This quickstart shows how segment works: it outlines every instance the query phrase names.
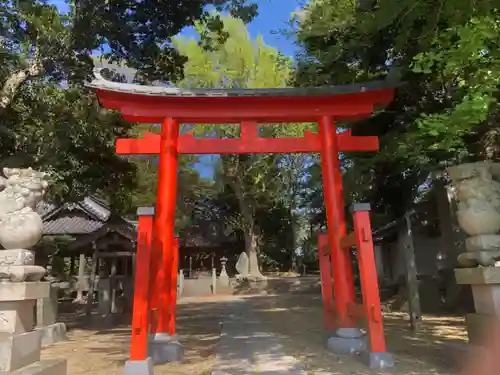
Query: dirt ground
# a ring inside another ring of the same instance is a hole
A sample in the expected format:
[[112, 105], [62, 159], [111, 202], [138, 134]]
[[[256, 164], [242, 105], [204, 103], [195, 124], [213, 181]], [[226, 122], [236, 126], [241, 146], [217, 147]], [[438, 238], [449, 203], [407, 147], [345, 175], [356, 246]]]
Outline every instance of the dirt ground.
[[[258, 311], [261, 319], [268, 328], [280, 336], [288, 354], [297, 358], [306, 366], [307, 374], [324, 375], [365, 375], [377, 373], [368, 369], [351, 357], [338, 355], [332, 353], [326, 349], [325, 342], [321, 301], [320, 296], [312, 295], [291, 295], [285, 296], [256, 298], [252, 302], [253, 308]], [[463, 318], [447, 316], [435, 317], [425, 316], [418, 332], [414, 335], [409, 328], [407, 314], [397, 313], [385, 313], [384, 320], [388, 351], [393, 353], [397, 362], [395, 368], [384, 373], [400, 375], [446, 375], [454, 373], [458, 367], [457, 358], [458, 348], [464, 348], [467, 339]]]
[[[123, 317], [123, 323], [117, 322], [112, 323], [94, 321], [90, 324], [80, 317], [80, 314], [64, 314], [66, 322], [69, 328], [69, 341], [59, 343], [44, 349], [42, 353], [42, 358], [65, 358], [68, 362], [68, 375], [82, 375], [86, 374], [101, 375], [122, 375], [124, 364], [128, 357], [130, 346], [130, 327], [126, 320], [130, 321], [130, 317]], [[178, 303], [177, 330], [185, 349], [184, 361], [179, 364], [169, 364], [155, 367], [155, 375], [209, 375], [215, 358], [215, 349], [220, 337], [222, 315], [228, 298], [216, 298], [185, 299]]]
[[[249, 298], [250, 306], [257, 311], [267, 329], [279, 335], [288, 354], [296, 357], [305, 365], [308, 374], [325, 375], [366, 375], [374, 373], [350, 357], [336, 355], [325, 349], [325, 339], [322, 326], [323, 322], [320, 297], [316, 295], [282, 295], [280, 296], [200, 298], [183, 299], [179, 302], [177, 323], [179, 336], [185, 348], [185, 360], [180, 364], [169, 364], [155, 367], [155, 375], [204, 375], [211, 374], [211, 368], [215, 358], [215, 351], [220, 335], [220, 323], [228, 302], [236, 298]], [[466, 335], [463, 325], [463, 319], [456, 317], [425, 317], [420, 330], [417, 334], [411, 334], [405, 314], [390, 313], [384, 315], [389, 350], [396, 355], [397, 365], [390, 373], [398, 375], [447, 375], [452, 373], [456, 362], [453, 358], [457, 352], [453, 349], [455, 345], [462, 345], [466, 340]], [[43, 358], [65, 358], [68, 362], [68, 375], [82, 375], [91, 373], [97, 375], [121, 375], [129, 350], [130, 328], [127, 322], [110, 324], [96, 321], [91, 325], [85, 324], [75, 315], [66, 315], [66, 321], [70, 328], [69, 341], [57, 344], [43, 350]], [[96, 324], [101, 326], [96, 330]]]

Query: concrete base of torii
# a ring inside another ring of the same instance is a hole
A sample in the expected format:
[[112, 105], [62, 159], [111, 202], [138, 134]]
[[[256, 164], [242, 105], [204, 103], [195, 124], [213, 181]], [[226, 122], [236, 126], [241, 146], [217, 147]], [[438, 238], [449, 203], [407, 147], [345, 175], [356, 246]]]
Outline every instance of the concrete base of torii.
[[151, 358], [147, 358], [144, 360], [136, 361], [128, 360], [125, 364], [124, 375], [154, 375], [153, 362]]
[[149, 355], [152, 360], [154, 364], [160, 364], [174, 362], [178, 362], [182, 360], [184, 356], [184, 349], [178, 339], [176, 335], [172, 336], [167, 334], [159, 333], [158, 334], [152, 335], [149, 340]]
[[184, 350], [177, 337], [166, 334], [160, 334], [151, 335], [149, 342], [149, 357], [144, 360], [136, 361], [130, 360], [125, 363], [124, 375], [154, 375], [154, 370], [153, 365], [174, 362], [178, 362], [182, 360], [184, 356]]
[[338, 354], [356, 355], [360, 362], [372, 369], [379, 370], [395, 367], [395, 362], [394, 357], [389, 352], [378, 353], [370, 351], [366, 334], [357, 328], [340, 328], [329, 333], [327, 344], [328, 349]]

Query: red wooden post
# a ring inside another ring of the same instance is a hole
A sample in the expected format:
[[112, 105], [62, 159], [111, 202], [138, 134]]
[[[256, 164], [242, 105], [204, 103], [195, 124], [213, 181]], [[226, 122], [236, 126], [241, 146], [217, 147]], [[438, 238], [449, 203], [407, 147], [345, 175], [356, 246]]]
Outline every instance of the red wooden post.
[[376, 353], [382, 353], [386, 351], [386, 347], [381, 309], [377, 274], [369, 213], [370, 208], [370, 204], [355, 204], [352, 209], [354, 224], [354, 232], [356, 236], [356, 242], [358, 257], [359, 271], [361, 283], [363, 302], [368, 324], [370, 351]]
[[176, 199], [178, 154], [177, 150], [179, 131], [179, 124], [177, 120], [171, 118], [167, 118], [162, 122], [158, 174], [157, 203], [157, 210], [155, 224], [155, 235], [159, 249], [161, 249], [161, 259], [158, 260], [158, 268], [155, 280], [155, 292], [156, 306], [158, 310], [155, 332], [156, 334], [161, 333], [168, 334], [169, 328], [170, 292], [169, 287], [171, 279], [172, 261], [172, 254], [174, 247], [174, 228]]
[[150, 276], [151, 254], [152, 242], [153, 220], [154, 211], [148, 207], [144, 207], [137, 210], [139, 218], [138, 229], [138, 235], [134, 289], [134, 295], [132, 325], [132, 334], [131, 341], [130, 360], [135, 361], [141, 361], [146, 359], [148, 355], [149, 314], [149, 298]]
[[177, 281], [179, 258], [179, 239], [177, 236], [174, 241], [173, 256], [171, 272], [170, 295], [170, 306], [169, 329], [169, 333], [171, 337], [175, 335], [176, 310], [177, 298]]
[[336, 127], [332, 118], [328, 116], [322, 116], [318, 122], [319, 134], [322, 141], [322, 152], [321, 150], [323, 180], [326, 212], [327, 216], [328, 238], [330, 246], [336, 309], [338, 318], [339, 328], [351, 328], [356, 327], [355, 323], [350, 319], [347, 313], [347, 304], [354, 301], [354, 287], [351, 261], [349, 252], [340, 248], [340, 239], [345, 233], [345, 219], [343, 213], [344, 208], [343, 199], [341, 199], [342, 191], [342, 178], [340, 170], [340, 163], [338, 157], [338, 146], [336, 140]]
[[152, 246], [151, 251], [152, 255], [152, 259], [150, 269], [151, 274], [150, 277], [150, 285], [151, 283], [150, 292], [150, 328], [149, 326], [150, 333], [155, 333], [157, 325], [158, 319], [159, 292], [157, 286], [157, 282], [161, 268], [160, 262], [162, 258], [161, 253], [161, 249], [159, 245], [159, 242], [155, 234], [155, 227], [156, 223], [153, 224]]
[[329, 331], [336, 328], [335, 310], [333, 290], [330, 254], [330, 249], [328, 243], [328, 235], [323, 233], [318, 235], [318, 256], [319, 260], [321, 284], [323, 308], [324, 312], [324, 318], [325, 330]]

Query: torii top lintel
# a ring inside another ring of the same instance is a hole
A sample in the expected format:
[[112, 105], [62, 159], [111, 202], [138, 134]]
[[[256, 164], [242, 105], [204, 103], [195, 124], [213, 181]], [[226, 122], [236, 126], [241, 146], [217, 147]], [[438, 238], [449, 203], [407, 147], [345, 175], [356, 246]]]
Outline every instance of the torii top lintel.
[[385, 107], [393, 99], [395, 84], [384, 81], [376, 81], [360, 84], [326, 87], [302, 88], [248, 89], [184, 89], [161, 86], [149, 86], [112, 82], [104, 79], [99, 74], [88, 86], [95, 89], [100, 102], [105, 108], [119, 110], [126, 120], [142, 123], [160, 123], [166, 118], [175, 118], [181, 123], [238, 123], [242, 121], [255, 121], [260, 123], [285, 122], [314, 122], [323, 116], [332, 116], [338, 121], [347, 121], [358, 120], [370, 116], [376, 107]]

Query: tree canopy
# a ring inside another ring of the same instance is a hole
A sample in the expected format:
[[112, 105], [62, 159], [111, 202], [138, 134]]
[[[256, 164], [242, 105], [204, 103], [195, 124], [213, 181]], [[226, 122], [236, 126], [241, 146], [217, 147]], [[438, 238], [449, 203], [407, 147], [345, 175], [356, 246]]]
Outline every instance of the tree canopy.
[[[283, 87], [287, 85], [292, 73], [291, 59], [285, 57], [275, 49], [266, 45], [260, 35], [254, 41], [250, 36], [242, 20], [228, 17], [221, 17], [224, 25], [223, 31], [227, 36], [224, 42], [214, 43], [215, 48], [206, 51], [194, 38], [189, 39], [179, 38], [174, 40], [174, 45], [182, 56], [188, 58], [184, 68], [184, 78], [178, 82], [178, 86], [185, 87], [222, 88]], [[277, 177], [288, 173], [284, 158], [277, 155], [223, 155], [217, 160], [217, 176], [223, 188], [230, 189], [238, 202], [239, 210], [225, 219], [227, 226], [244, 234], [247, 252], [257, 251], [262, 243], [271, 243], [270, 239], [273, 235], [269, 233], [265, 241], [263, 228], [267, 226], [268, 221], [263, 212], [283, 213], [283, 207], [289, 207], [291, 203], [281, 200], [285, 191], [283, 180]], [[223, 125], [218, 126], [210, 125], [206, 126], [196, 125], [194, 129], [198, 136], [212, 136], [230, 138], [239, 137], [239, 126]], [[266, 136], [295, 135], [306, 129], [307, 125], [280, 127], [263, 124], [260, 131]], [[197, 22], [195, 26], [199, 35], [208, 35], [207, 25]], [[290, 216], [284, 219], [275, 221], [275, 225], [291, 225]], [[290, 250], [290, 244], [287, 238], [281, 240], [286, 242]], [[211, 33], [212, 37], [218, 39], [217, 34]], [[292, 254], [296, 250], [291, 244]], [[288, 184], [295, 183], [295, 178]], [[274, 235], [280, 231], [276, 230]]]
[[[83, 0], [66, 2], [70, 11], [66, 12], [43, 0], [18, 1], [0, 0], [0, 159], [7, 159], [11, 164], [14, 156], [17, 163], [30, 164], [50, 171], [56, 185], [52, 190], [59, 199], [78, 199], [85, 194], [98, 192], [105, 196], [120, 210], [130, 205], [128, 196], [139, 184], [135, 166], [114, 155], [114, 140], [129, 135], [134, 126], [121, 120], [117, 114], [100, 109], [93, 93], [83, 87], [84, 81], [90, 78], [95, 61], [94, 52], [99, 51], [102, 59], [117, 65], [123, 65], [136, 69], [135, 80], [140, 82], [171, 81], [181, 76], [185, 60], [172, 45], [172, 39], [183, 27], [191, 25], [197, 20], [224, 41], [219, 15], [206, 12], [206, 5], [249, 19], [256, 15], [257, 7], [252, 1], [230, 0], [140, 2], [130, 1], [112, 2]], [[111, 72], [114, 79], [121, 78]], [[110, 181], [102, 181], [105, 175]]]
[[[99, 194], [121, 213], [132, 214], [137, 206], [155, 203], [156, 167], [154, 159], [126, 159], [115, 156], [114, 143], [117, 137], [136, 137], [146, 130], [156, 131], [153, 124], [139, 125], [123, 121], [117, 113], [100, 108], [93, 92], [84, 87], [98, 56], [110, 66], [132, 69], [134, 77], [124, 77], [117, 71], [106, 71], [108, 78], [146, 84], [166, 83], [186, 87], [221, 88], [311, 86], [343, 84], [378, 79], [404, 82], [391, 105], [374, 116], [353, 124], [338, 124], [342, 128], [351, 128], [353, 134], [380, 136], [381, 152], [341, 154], [347, 203], [352, 200], [372, 202], [374, 227], [402, 215], [432, 182], [443, 178], [442, 172], [445, 165], [473, 160], [498, 159], [500, 141], [498, 91], [500, 77], [499, 32], [500, 16], [492, 0], [311, 0], [290, 20], [299, 51], [295, 60], [266, 45], [262, 37], [252, 38], [244, 24], [257, 15], [257, 0], [176, 0], [112, 1], [90, 0], [68, 1], [67, 13], [43, 0], [18, 1], [0, 0], [0, 165], [28, 164], [51, 172], [53, 180], [52, 199], [79, 199], [88, 193]], [[315, 232], [325, 228], [321, 171], [317, 155], [225, 155], [217, 159], [214, 165], [216, 183], [200, 177], [197, 156], [181, 157], [177, 229], [202, 226], [216, 221], [223, 231], [236, 233], [245, 239], [247, 251], [259, 251], [267, 263], [292, 268], [296, 255], [314, 248]], [[265, 137], [300, 136], [305, 129], [314, 129], [315, 124], [260, 125], [260, 132]], [[222, 125], [186, 125], [202, 137], [238, 137], [240, 126]], [[189, 39], [177, 36], [185, 26], [194, 26], [198, 37]]]
[[499, 17], [492, 1], [456, 0], [424, 1], [402, 0], [354, 1], [312, 0], [295, 17], [293, 22], [298, 42], [304, 51], [298, 57], [296, 80], [297, 85], [312, 85], [347, 83], [379, 78], [406, 82], [405, 86], [399, 89], [394, 101], [382, 114], [352, 126], [355, 133], [379, 135], [381, 140], [382, 152], [370, 155], [348, 155], [346, 161], [349, 167], [345, 177], [350, 188], [370, 200], [377, 211], [387, 219], [402, 214], [412, 203], [428, 179], [440, 174], [444, 165], [471, 160], [497, 157], [498, 129], [496, 124], [498, 85], [496, 75], [499, 70], [497, 51]]

